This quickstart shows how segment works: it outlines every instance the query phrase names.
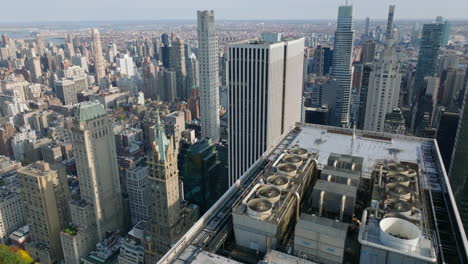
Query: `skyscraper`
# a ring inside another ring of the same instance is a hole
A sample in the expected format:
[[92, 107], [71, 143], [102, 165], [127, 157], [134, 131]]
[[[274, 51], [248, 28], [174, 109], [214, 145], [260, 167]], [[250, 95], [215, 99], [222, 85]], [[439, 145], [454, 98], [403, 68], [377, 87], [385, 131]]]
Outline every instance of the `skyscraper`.
[[146, 57], [142, 65], [143, 77], [143, 89], [144, 97], [150, 99], [158, 99], [158, 92], [156, 89], [155, 80], [156, 76], [156, 72], [155, 67], [153, 63], [150, 58], [151, 57]]
[[104, 240], [106, 232], [113, 231], [122, 228], [123, 216], [122, 199], [117, 162], [117, 158], [114, 135], [112, 128], [112, 124], [102, 104], [96, 101], [81, 103], [78, 108], [76, 116], [71, 129], [74, 153], [76, 161], [77, 173], [80, 179], [80, 186], [81, 198], [93, 207], [95, 218], [94, 220], [99, 241]]
[[278, 139], [280, 135], [296, 122], [299, 122], [301, 117], [304, 45], [304, 38], [271, 44], [260, 41], [245, 41], [228, 45], [227, 75], [229, 115], [228, 128], [229, 182], [230, 186]]
[[449, 178], [458, 208], [465, 230], [468, 230], [468, 88], [466, 88], [464, 98], [461, 114], [459, 121], [454, 145], [449, 173]]
[[177, 162], [177, 152], [174, 148], [173, 137], [167, 138], [160, 120], [159, 114], [157, 114], [157, 122], [154, 128], [154, 140], [152, 143], [152, 153], [148, 162], [149, 172], [149, 180], [151, 188], [152, 215], [149, 223], [149, 227], [145, 235], [146, 239], [145, 248], [145, 263], [156, 263], [186, 231], [190, 228], [193, 223], [193, 211], [186, 207], [182, 207], [179, 186], [179, 182]]
[[335, 113], [335, 125], [339, 126], [348, 127], [349, 123], [350, 98], [351, 94], [352, 72], [351, 66], [352, 62], [352, 55], [354, 39], [353, 23], [352, 20], [353, 7], [347, 5], [339, 7], [337, 27], [335, 34], [332, 68], [331, 77], [337, 80], [339, 87], [337, 94]]
[[106, 69], [105, 60], [102, 52], [102, 48], [100, 36], [98, 29], [92, 29], [92, 41], [94, 54], [94, 58], [95, 76], [97, 84], [99, 84], [100, 80], [106, 76], [105, 67]]
[[27, 219], [27, 222], [30, 226], [32, 242], [26, 246], [28, 252], [37, 260], [45, 264], [59, 263], [63, 256], [60, 238], [60, 232], [67, 224], [69, 220], [70, 214], [68, 207], [69, 194], [65, 170], [51, 167], [48, 162], [40, 161], [19, 169], [18, 170], [18, 176], [22, 191]]
[[369, 30], [370, 22], [370, 18], [368, 17], [366, 17], [365, 22], [365, 26], [364, 33], [363, 35], [367, 37], [369, 36]]
[[180, 99], [184, 99], [188, 98], [189, 94], [188, 93], [186, 80], [187, 76], [187, 72], [185, 62], [184, 42], [177, 37], [172, 43], [170, 50], [169, 61], [168, 69], [169, 68], [174, 71], [176, 75], [176, 97]]
[[361, 63], [365, 64], [368, 63], [373, 63], [375, 56], [376, 43], [374, 41], [370, 40], [367, 41], [367, 42], [362, 45], [361, 59]]
[[219, 101], [218, 58], [218, 43], [214, 21], [214, 11], [198, 11], [197, 16], [198, 14], [198, 35], [199, 49], [198, 53], [199, 65], [199, 78], [201, 98], [200, 108], [201, 112], [201, 120], [202, 138], [210, 138], [215, 142], [219, 140], [220, 127], [219, 110]]
[[432, 24], [424, 24], [422, 34], [422, 38], [420, 42], [420, 46], [417, 65], [416, 67], [415, 88], [414, 86], [415, 91], [414, 96], [418, 96], [422, 89], [424, 89], [425, 84], [424, 79], [427, 76], [433, 76], [436, 71], [439, 52], [441, 45], [443, 36], [444, 24], [438, 24], [434, 23]]
[[394, 108], [398, 107], [400, 88], [402, 76], [400, 70], [398, 55], [396, 51], [392, 31], [394, 11], [395, 6], [391, 5], [389, 10], [388, 21], [387, 25], [390, 27], [387, 31], [386, 37], [387, 37], [384, 51], [380, 54], [380, 58], [374, 63], [373, 70], [370, 75], [367, 99], [364, 125], [364, 129], [373, 131], [384, 132], [384, 127], [386, 114], [391, 113]]

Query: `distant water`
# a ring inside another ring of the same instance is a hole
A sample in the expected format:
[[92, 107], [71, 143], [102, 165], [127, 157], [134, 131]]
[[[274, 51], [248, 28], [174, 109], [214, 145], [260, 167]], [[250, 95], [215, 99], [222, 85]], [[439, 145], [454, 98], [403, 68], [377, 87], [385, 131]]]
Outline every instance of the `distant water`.
[[[38, 31], [22, 30], [10, 30], [12, 31], [4, 30], [0, 30], [0, 35], [5, 34], [9, 36], [10, 38], [29, 39], [33, 39], [35, 38], [34, 33]], [[44, 37], [45, 40], [55, 44], [58, 45], [65, 44], [66, 42], [64, 38], [62, 37]]]

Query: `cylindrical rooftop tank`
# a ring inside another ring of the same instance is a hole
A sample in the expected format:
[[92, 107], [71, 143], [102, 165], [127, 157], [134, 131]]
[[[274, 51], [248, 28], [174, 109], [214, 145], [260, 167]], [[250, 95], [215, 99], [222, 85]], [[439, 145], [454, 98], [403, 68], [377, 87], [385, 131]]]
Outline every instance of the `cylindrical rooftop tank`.
[[392, 217], [388, 217], [380, 221], [379, 225], [380, 227], [380, 239], [381, 243], [387, 246], [400, 249], [407, 250], [410, 248], [414, 248], [417, 246], [421, 233], [420, 229], [417, 226], [410, 222], [399, 218]]
[[271, 202], [266, 199], [260, 198], [250, 200], [247, 204], [247, 212], [250, 217], [258, 219], [263, 220], [267, 218], [271, 215], [273, 206]]

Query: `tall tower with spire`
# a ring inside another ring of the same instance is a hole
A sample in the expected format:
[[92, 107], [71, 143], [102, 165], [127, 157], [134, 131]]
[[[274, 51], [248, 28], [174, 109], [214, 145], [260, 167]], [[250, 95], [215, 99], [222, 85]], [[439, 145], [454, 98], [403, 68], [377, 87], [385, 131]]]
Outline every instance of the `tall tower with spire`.
[[398, 105], [402, 75], [400, 72], [400, 63], [398, 54], [395, 47], [395, 42], [393, 34], [393, 20], [395, 8], [395, 5], [390, 5], [388, 17], [385, 48], [380, 54], [379, 59], [373, 64], [373, 70], [370, 75], [365, 115], [364, 129], [374, 131], [383, 132], [386, 114], [391, 113]]
[[106, 73], [105, 72], [105, 60], [102, 52], [102, 48], [100, 36], [98, 29], [93, 28], [95, 29], [92, 29], [92, 40], [94, 55], [95, 76], [97, 84], [99, 84], [100, 80], [105, 77]]
[[145, 263], [156, 263], [180, 238], [191, 226], [195, 220], [196, 215], [192, 207], [191, 208], [182, 206], [179, 188], [179, 180], [177, 164], [177, 152], [174, 148], [173, 137], [168, 138], [165, 133], [158, 113], [157, 116], [157, 124], [153, 126], [154, 136], [154, 140], [152, 143], [152, 153], [148, 159], [149, 173], [149, 178], [151, 186], [152, 208], [152, 216], [147, 230], [145, 236]]

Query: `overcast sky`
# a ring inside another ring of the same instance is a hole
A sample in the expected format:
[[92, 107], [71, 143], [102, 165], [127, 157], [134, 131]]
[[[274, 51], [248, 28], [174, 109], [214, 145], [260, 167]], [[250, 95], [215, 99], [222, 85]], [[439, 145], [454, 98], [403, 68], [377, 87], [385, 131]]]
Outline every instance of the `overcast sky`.
[[[212, 0], [0, 0], [0, 22], [70, 21], [97, 20], [148, 20], [171, 19], [196, 19], [196, 9], [211, 9], [215, 10], [216, 19], [328, 19], [334, 19], [337, 14], [337, 6], [344, 4], [346, 0]], [[438, 15], [448, 18], [468, 18], [468, 0], [349, 0], [354, 6], [354, 16], [359, 19], [368, 16], [372, 18], [385, 18], [389, 4], [396, 4], [396, 19], [419, 18], [433, 18]]]

